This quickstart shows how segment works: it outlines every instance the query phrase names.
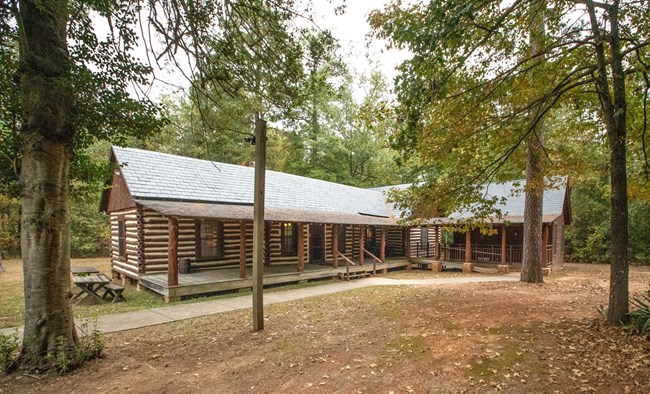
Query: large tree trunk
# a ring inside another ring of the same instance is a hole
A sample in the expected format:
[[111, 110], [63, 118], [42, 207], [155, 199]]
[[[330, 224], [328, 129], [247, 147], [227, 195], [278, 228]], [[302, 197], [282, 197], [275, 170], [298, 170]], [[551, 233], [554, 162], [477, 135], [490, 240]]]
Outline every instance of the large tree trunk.
[[52, 360], [47, 358], [48, 353], [67, 352], [73, 361], [77, 342], [70, 300], [68, 197], [69, 171], [74, 133], [71, 111], [73, 96], [71, 84], [71, 65], [67, 47], [67, 35], [66, 26], [68, 19], [67, 1], [43, 0], [36, 2], [20, 0], [20, 82], [23, 111], [22, 138], [21, 195], [21, 246], [24, 274], [25, 306], [25, 327], [21, 363], [33, 366], [49, 367]]
[[[607, 130], [610, 152], [611, 198], [611, 253], [610, 290], [607, 320], [608, 325], [620, 325], [628, 322], [629, 302], [627, 249], [628, 245], [628, 211], [626, 155], [626, 115], [625, 76], [621, 51], [618, 18], [619, 11], [618, 2], [613, 3], [608, 10], [607, 15], [610, 29], [607, 40], [603, 40], [594, 1], [586, 1], [591, 23], [591, 28], [594, 38], [598, 70], [596, 74], [595, 84]], [[609, 41], [610, 54], [608, 58], [605, 48], [605, 41]], [[611, 67], [611, 77], [606, 68]]]
[[[544, 184], [542, 164], [543, 157], [544, 127], [543, 119], [539, 119], [531, 131], [528, 140], [528, 150], [526, 168], [526, 190], [524, 213], [523, 256], [520, 280], [524, 282], [543, 283], [542, 266], [542, 252], [543, 198]], [[542, 43], [545, 33], [545, 26], [544, 15], [546, 8], [545, 1], [533, 6], [531, 10], [531, 24], [530, 39], [532, 56], [537, 58], [540, 65], [544, 60]], [[531, 119], [538, 119], [537, 114], [532, 114]], [[537, 78], [533, 75], [533, 81]]]

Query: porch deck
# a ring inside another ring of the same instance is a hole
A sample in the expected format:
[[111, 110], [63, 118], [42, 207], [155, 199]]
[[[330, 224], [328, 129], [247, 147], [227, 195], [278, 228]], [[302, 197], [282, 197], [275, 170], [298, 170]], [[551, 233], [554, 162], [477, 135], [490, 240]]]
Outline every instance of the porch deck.
[[[186, 296], [194, 296], [249, 288], [253, 287], [252, 269], [249, 265], [246, 278], [239, 278], [239, 268], [235, 267], [231, 268], [206, 269], [186, 274], [179, 274], [179, 286], [167, 286], [167, 272], [141, 275], [139, 280], [142, 286], [163, 296], [167, 299], [175, 299]], [[339, 273], [346, 273], [345, 263], [337, 268], [325, 265], [305, 264], [304, 272], [297, 272], [295, 265], [264, 266], [264, 286], [277, 285], [317, 279], [329, 279], [338, 277]], [[410, 267], [411, 263], [405, 258], [394, 258], [382, 263], [376, 263], [376, 272], [386, 270]], [[373, 268], [372, 262], [366, 260], [365, 265], [350, 266], [350, 273], [371, 272]]]

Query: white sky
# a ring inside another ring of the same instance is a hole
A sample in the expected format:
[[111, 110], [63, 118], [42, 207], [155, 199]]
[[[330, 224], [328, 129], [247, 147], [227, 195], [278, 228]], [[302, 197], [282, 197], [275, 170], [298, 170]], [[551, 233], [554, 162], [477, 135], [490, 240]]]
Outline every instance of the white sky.
[[[332, 0], [333, 4], [328, 1], [314, 0], [314, 18], [317, 25], [322, 29], [329, 29], [339, 41], [341, 48], [340, 52], [344, 60], [355, 73], [368, 75], [373, 68], [378, 68], [384, 74], [391, 87], [393, 79], [396, 75], [395, 67], [408, 57], [408, 53], [401, 51], [385, 49], [385, 42], [374, 40], [370, 42], [366, 36], [371, 30], [366, 20], [371, 10], [382, 9], [387, 1], [383, 0], [347, 0], [345, 13], [341, 15], [335, 15], [334, 6], [340, 4], [341, 0]], [[187, 87], [190, 83], [172, 66], [168, 68], [155, 70], [156, 78], [162, 81], [155, 81], [149, 89], [149, 96], [154, 100], [165, 94], [174, 94], [178, 89], [174, 88], [171, 84]], [[360, 96], [364, 93], [357, 91], [354, 96]]]
[[315, 6], [317, 10], [316, 22], [321, 28], [331, 30], [334, 36], [339, 40], [341, 47], [341, 52], [350, 67], [359, 73], [368, 73], [375, 67], [379, 68], [391, 84], [393, 79], [396, 75], [395, 67], [407, 58], [408, 54], [402, 51], [392, 50], [385, 50], [385, 42], [376, 40], [371, 41], [365, 36], [371, 31], [367, 21], [368, 14], [374, 9], [383, 9], [387, 0], [347, 0], [345, 15], [334, 15], [333, 6], [324, 1]]

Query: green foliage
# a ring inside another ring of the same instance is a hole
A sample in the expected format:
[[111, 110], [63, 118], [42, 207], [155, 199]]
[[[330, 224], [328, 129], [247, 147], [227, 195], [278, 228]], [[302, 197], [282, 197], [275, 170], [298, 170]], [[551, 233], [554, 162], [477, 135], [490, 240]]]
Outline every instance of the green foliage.
[[[396, 79], [397, 113], [401, 123], [391, 142], [405, 156], [417, 156], [422, 164], [435, 169], [419, 189], [395, 198], [406, 206], [410, 201], [421, 202], [429, 207], [413, 206], [426, 213], [455, 211], [478, 201], [485, 203], [485, 212], [476, 212], [483, 216], [492, 216], [490, 201], [483, 201], [475, 188], [486, 180], [508, 180], [522, 177], [525, 151], [521, 147], [543, 117], [555, 123], [548, 139], [555, 147], [546, 151], [544, 171], [551, 175], [579, 173], [582, 162], [574, 156], [562, 156], [564, 143], [575, 150], [584, 149], [607, 161], [606, 150], [592, 149], [591, 144], [600, 147], [605, 135], [599, 99], [594, 90], [593, 70], [597, 62], [588, 19], [578, 3], [557, 1], [522, 1], [511, 3], [496, 1], [452, 1], [404, 3], [398, 0], [389, 4], [382, 10], [372, 12], [369, 21], [377, 37], [387, 39], [390, 47], [408, 50], [414, 55], [399, 66], [400, 73]], [[634, 2], [622, 2], [619, 11], [626, 66], [630, 65], [629, 96], [636, 104], [628, 119], [630, 125], [642, 125], [647, 86], [642, 77], [647, 71], [647, 32], [637, 26], [650, 24], [646, 8]], [[540, 43], [546, 61], [531, 55], [531, 36], [530, 15], [544, 11], [547, 29]], [[644, 127], [638, 126], [634, 140], [640, 148]], [[643, 160], [634, 160], [634, 166], [640, 174], [645, 166]], [[637, 151], [636, 158], [644, 156]], [[575, 144], [580, 139], [584, 145]]]
[[61, 336], [56, 339], [56, 349], [52, 352], [48, 353], [47, 358], [50, 364], [61, 374], [65, 374], [73, 370], [81, 365], [86, 361], [103, 357], [105, 347], [102, 341], [100, 332], [96, 329], [97, 323], [96, 318], [94, 322], [94, 327], [92, 331], [88, 333], [88, 321], [84, 320], [80, 328], [86, 335], [81, 338], [79, 343], [74, 350], [71, 350], [67, 343], [66, 337]]
[[6, 258], [19, 255], [20, 245], [20, 222], [19, 207], [20, 205], [18, 199], [10, 197], [4, 194], [0, 193], [0, 254]]
[[60, 336], [56, 338], [56, 351], [48, 353], [47, 358], [50, 363], [62, 374], [69, 372], [76, 364], [76, 360], [73, 360], [70, 355], [70, 350], [65, 337], [64, 336]]
[[6, 374], [10, 373], [16, 367], [18, 360], [20, 348], [20, 343], [17, 334], [10, 336], [0, 334], [0, 371]]
[[631, 321], [630, 325], [628, 327], [632, 333], [640, 335], [646, 335], [650, 334], [650, 290], [648, 290], [644, 293], [634, 297], [630, 300], [630, 305], [632, 310], [629, 314]]

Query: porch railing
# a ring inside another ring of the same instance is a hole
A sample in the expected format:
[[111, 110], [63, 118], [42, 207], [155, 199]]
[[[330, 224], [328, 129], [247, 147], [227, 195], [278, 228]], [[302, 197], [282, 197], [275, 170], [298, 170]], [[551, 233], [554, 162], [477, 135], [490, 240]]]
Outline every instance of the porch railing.
[[435, 244], [431, 242], [424, 244], [419, 243], [421, 242], [417, 242], [416, 245], [416, 256], [417, 258], [422, 257], [432, 257], [435, 253]]
[[377, 275], [376, 274], [376, 264], [377, 262], [382, 263], [384, 262], [372, 253], [366, 249], [364, 247], [364, 252], [373, 258], [373, 276]]
[[[471, 261], [478, 262], [484, 262], [497, 263], [501, 262], [501, 245], [478, 245], [472, 246], [471, 255]], [[445, 261], [465, 261], [466, 253], [466, 244], [457, 244], [452, 246], [441, 247], [441, 259]], [[506, 247], [506, 263], [521, 263], [523, 256], [523, 247], [516, 245], [510, 245]]]
[[350, 265], [354, 266], [356, 265], [353, 261], [343, 254], [337, 251], [336, 254], [337, 252], [338, 257], [342, 258], [346, 263], [346, 273], [345, 277], [349, 282], [350, 278]]

